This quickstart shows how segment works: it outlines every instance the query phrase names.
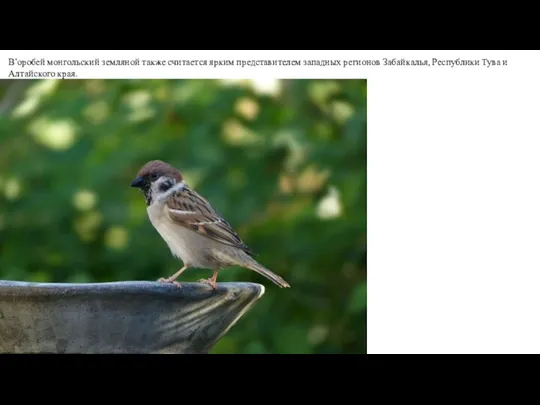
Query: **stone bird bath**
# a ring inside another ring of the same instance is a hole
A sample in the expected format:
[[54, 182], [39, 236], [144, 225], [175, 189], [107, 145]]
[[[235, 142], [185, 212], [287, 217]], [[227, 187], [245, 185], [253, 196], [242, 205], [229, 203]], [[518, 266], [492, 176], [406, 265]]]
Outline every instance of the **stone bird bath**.
[[186, 353], [208, 353], [217, 342], [264, 293], [264, 286], [252, 283], [219, 283], [216, 291], [206, 284], [186, 282], [179, 288], [173, 285], [147, 281], [133, 281], [102, 283], [40, 283], [0, 280], [0, 353]]

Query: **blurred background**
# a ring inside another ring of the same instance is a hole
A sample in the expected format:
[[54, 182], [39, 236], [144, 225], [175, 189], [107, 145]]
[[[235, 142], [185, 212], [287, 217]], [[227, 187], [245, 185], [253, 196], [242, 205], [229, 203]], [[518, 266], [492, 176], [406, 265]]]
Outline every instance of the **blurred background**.
[[[45, 282], [102, 282], [124, 280], [152, 280], [175, 273], [181, 266], [148, 221], [143, 195], [128, 185], [147, 160], [162, 159], [182, 171], [188, 183], [212, 203], [253, 250], [258, 260], [291, 283], [292, 289], [282, 289], [252, 271], [232, 267], [221, 271], [217, 281], [249, 281], [266, 285], [266, 294], [221, 340], [211, 353], [366, 353], [366, 80], [275, 80], [0, 80], [0, 279]], [[189, 269], [178, 281], [195, 281], [212, 276], [211, 270]]]

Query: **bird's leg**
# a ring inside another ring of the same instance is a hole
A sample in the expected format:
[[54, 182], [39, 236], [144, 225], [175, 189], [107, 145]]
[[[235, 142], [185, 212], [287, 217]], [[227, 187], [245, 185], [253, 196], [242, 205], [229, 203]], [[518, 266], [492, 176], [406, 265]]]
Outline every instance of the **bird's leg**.
[[209, 284], [215, 291], [217, 288], [217, 284], [216, 279], [217, 281], [218, 270], [214, 270], [213, 276], [211, 278], [207, 279], [201, 279], [198, 281], [202, 283]]
[[163, 283], [171, 283], [181, 288], [182, 287], [180, 283], [176, 281], [175, 281], [183, 272], [189, 268], [189, 266], [185, 264], [183, 267], [170, 277], [166, 278], [161, 277], [156, 281]]

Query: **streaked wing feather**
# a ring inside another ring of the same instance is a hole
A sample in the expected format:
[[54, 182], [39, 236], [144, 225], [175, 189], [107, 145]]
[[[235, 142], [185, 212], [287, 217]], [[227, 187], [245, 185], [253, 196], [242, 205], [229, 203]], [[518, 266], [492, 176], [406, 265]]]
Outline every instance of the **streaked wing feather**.
[[207, 200], [190, 188], [186, 188], [178, 192], [171, 198], [167, 201], [167, 205], [170, 218], [177, 224], [215, 241], [244, 250], [248, 254], [252, 254], [251, 250], [242, 241], [238, 235], [233, 229], [230, 224], [217, 213]]

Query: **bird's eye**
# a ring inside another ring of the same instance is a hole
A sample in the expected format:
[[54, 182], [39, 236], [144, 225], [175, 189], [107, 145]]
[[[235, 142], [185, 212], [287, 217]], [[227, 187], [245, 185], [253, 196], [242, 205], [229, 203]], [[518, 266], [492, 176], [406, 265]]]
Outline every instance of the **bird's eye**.
[[155, 173], [154, 173], [150, 175], [150, 177], [152, 180], [156, 180], [158, 177], [159, 176]]

